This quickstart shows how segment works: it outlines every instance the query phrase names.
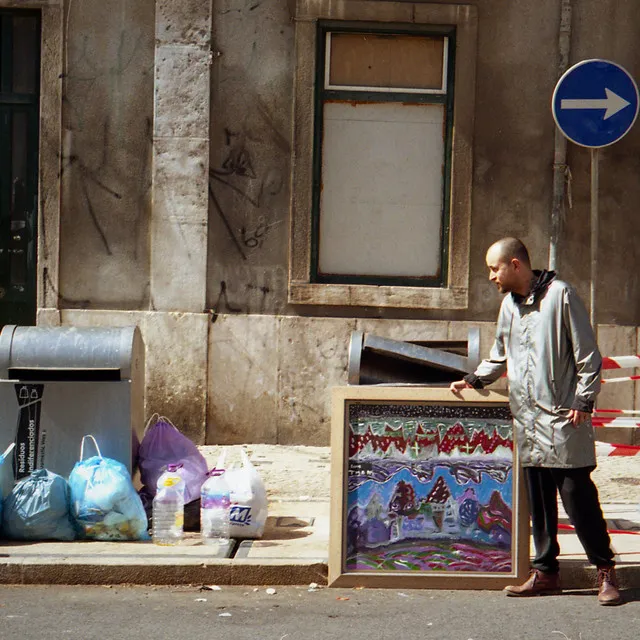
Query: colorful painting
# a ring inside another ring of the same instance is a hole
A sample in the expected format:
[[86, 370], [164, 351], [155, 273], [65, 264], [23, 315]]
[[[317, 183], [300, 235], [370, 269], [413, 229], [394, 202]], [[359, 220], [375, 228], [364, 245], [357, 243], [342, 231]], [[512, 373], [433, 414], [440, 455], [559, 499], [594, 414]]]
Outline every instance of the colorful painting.
[[514, 513], [518, 506], [518, 476], [510, 410], [506, 403], [467, 402], [449, 403], [355, 401], [345, 399], [343, 419], [344, 437], [342, 441], [344, 450], [342, 572], [362, 575], [406, 572], [450, 576], [515, 576], [520, 563], [514, 537], [518, 534]]

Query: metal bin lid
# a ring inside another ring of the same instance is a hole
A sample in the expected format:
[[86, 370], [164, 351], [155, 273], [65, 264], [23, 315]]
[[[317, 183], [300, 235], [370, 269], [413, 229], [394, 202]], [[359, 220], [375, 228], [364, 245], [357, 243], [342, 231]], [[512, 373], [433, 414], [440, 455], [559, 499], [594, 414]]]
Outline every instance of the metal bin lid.
[[42, 327], [7, 325], [0, 332], [0, 379], [8, 379], [10, 370], [20, 369], [34, 371], [40, 370], [73, 371], [110, 370], [119, 372], [119, 380], [131, 378], [134, 367], [133, 361], [141, 352], [143, 346], [140, 330], [134, 326], [118, 328], [106, 327], [79, 328], [75, 327]]

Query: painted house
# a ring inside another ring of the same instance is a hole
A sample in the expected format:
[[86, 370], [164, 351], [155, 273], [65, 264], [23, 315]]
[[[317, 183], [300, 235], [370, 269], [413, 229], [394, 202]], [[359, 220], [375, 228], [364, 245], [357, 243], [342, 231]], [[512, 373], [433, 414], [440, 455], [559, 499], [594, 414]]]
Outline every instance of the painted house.
[[[488, 280], [483, 257], [490, 242], [509, 234], [525, 240], [538, 267], [550, 262], [590, 300], [590, 153], [558, 136], [549, 108], [553, 87], [566, 66], [587, 58], [610, 58], [639, 78], [637, 0], [469, 0], [465, 1], [299, 0], [0, 0], [0, 324], [103, 326], [140, 325], [146, 345], [146, 412], [166, 414], [198, 443], [329, 444], [329, 388], [346, 382], [348, 340], [353, 329], [426, 344], [466, 338], [469, 326], [480, 326], [482, 355], [489, 351], [500, 298]], [[600, 342], [604, 355], [636, 354], [640, 321], [640, 277], [636, 268], [640, 218], [640, 129], [601, 152], [599, 197], [600, 223], [596, 303]], [[636, 391], [632, 386], [612, 385], [602, 394], [602, 406], [635, 408]]]

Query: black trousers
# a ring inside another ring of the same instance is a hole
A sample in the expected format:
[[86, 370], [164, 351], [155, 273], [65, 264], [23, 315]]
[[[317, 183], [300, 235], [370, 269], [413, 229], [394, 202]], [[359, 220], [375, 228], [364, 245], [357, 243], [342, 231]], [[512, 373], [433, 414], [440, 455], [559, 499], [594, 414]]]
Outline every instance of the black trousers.
[[555, 573], [559, 571], [558, 557], [560, 550], [558, 542], [558, 522], [557, 493], [559, 492], [565, 509], [590, 562], [598, 567], [609, 567], [615, 564], [609, 536], [599, 501], [597, 489], [591, 478], [594, 467], [587, 467], [570, 469], [533, 467], [524, 467], [524, 473], [529, 497], [533, 537], [536, 555], [532, 564], [534, 568], [546, 573]]

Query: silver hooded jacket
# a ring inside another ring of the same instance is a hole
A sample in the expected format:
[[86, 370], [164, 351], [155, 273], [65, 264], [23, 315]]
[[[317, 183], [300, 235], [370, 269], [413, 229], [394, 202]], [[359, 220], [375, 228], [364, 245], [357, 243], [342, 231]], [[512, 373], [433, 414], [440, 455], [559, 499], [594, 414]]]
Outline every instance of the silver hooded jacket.
[[507, 371], [510, 405], [512, 410], [521, 466], [576, 468], [596, 465], [593, 429], [590, 418], [575, 428], [568, 416], [570, 409], [592, 412], [596, 396], [600, 389], [600, 373], [602, 361], [585, 307], [572, 286], [555, 278], [554, 272], [535, 272], [539, 277], [527, 299], [512, 293], [504, 297], [498, 320], [495, 342], [488, 359], [481, 362], [475, 373], [465, 377], [476, 389], [492, 383]]

